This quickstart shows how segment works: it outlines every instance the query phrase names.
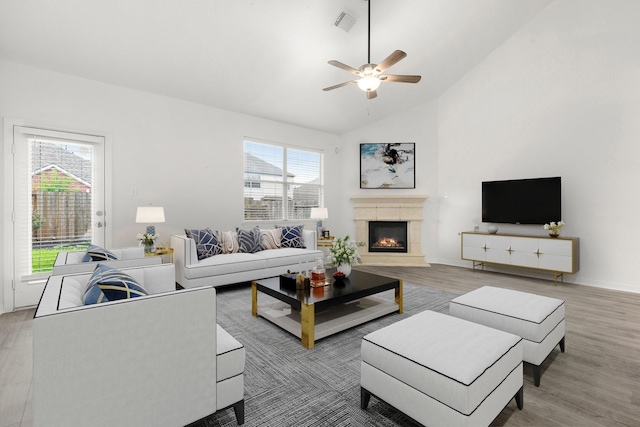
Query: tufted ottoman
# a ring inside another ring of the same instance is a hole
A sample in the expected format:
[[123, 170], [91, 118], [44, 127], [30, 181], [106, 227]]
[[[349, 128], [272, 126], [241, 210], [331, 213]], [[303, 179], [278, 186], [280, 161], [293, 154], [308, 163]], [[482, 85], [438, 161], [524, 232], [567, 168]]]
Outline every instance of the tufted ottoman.
[[533, 365], [534, 383], [539, 387], [541, 374], [541, 365], [558, 344], [562, 353], [565, 348], [565, 306], [562, 300], [506, 289], [485, 286], [454, 299], [450, 303], [450, 315], [514, 334], [523, 338], [523, 361]]
[[426, 311], [369, 334], [362, 339], [361, 386], [361, 408], [366, 409], [372, 395], [386, 402], [425, 426], [488, 426], [514, 397], [520, 410], [523, 405], [522, 353], [521, 338], [511, 334], [436, 312]]

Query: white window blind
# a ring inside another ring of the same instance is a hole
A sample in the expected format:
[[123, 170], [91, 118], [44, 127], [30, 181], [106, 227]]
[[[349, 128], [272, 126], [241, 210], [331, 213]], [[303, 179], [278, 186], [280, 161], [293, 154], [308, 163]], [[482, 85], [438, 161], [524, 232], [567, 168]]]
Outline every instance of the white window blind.
[[309, 219], [311, 207], [323, 206], [323, 157], [322, 152], [318, 151], [249, 140], [244, 141], [244, 219], [251, 221]]
[[26, 201], [16, 211], [16, 223], [17, 239], [31, 243], [22, 247], [27, 251], [16, 254], [23, 277], [51, 271], [54, 259], [59, 251], [80, 250], [86, 248], [92, 239], [92, 190], [94, 153], [92, 144], [46, 135], [47, 131], [40, 130], [38, 135], [25, 135], [26, 148], [26, 156], [20, 156], [15, 160], [27, 162], [18, 168], [25, 173], [23, 185], [18, 191], [25, 191], [19, 199]]

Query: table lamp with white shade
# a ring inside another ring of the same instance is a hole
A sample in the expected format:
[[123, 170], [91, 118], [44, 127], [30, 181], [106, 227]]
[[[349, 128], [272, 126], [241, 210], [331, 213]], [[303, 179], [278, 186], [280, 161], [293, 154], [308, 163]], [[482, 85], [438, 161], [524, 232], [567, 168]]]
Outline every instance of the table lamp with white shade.
[[146, 234], [156, 235], [154, 223], [164, 223], [165, 221], [164, 208], [156, 206], [144, 206], [142, 207], [137, 207], [136, 223], [144, 223], [148, 224], [146, 230]]
[[323, 226], [322, 221], [323, 220], [328, 218], [328, 209], [323, 207], [319, 207], [315, 208], [311, 208], [310, 219], [316, 219], [317, 221], [317, 229], [318, 237], [322, 235]]

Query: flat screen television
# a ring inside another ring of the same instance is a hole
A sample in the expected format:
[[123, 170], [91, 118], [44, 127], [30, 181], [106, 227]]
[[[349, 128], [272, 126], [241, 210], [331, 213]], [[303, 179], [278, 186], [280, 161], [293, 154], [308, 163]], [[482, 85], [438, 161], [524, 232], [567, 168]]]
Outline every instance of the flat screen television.
[[562, 220], [561, 209], [561, 177], [542, 178], [496, 181], [482, 182], [482, 221], [488, 223], [535, 224], [544, 224], [552, 221], [556, 222]]

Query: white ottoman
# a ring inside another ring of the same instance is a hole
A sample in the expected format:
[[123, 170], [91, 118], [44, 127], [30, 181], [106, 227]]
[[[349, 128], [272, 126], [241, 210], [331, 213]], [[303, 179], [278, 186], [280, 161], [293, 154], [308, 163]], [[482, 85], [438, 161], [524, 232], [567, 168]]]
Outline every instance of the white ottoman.
[[522, 351], [521, 337], [432, 311], [425, 311], [369, 334], [363, 338], [361, 349], [361, 409], [367, 408], [371, 395], [386, 402], [425, 426], [488, 426], [514, 397], [520, 410], [523, 406]]
[[541, 365], [558, 344], [562, 353], [565, 348], [565, 304], [562, 300], [506, 289], [485, 286], [454, 299], [450, 303], [450, 315], [514, 334], [523, 338], [523, 361], [533, 365], [534, 384], [539, 387], [541, 372]]

